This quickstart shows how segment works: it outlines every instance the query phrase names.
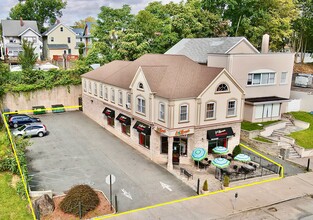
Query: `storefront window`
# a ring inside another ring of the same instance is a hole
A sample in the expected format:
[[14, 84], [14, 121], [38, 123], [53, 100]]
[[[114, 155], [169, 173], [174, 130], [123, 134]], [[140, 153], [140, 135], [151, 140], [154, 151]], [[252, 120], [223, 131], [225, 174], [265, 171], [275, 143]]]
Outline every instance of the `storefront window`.
[[168, 137], [163, 137], [165, 136], [161, 137], [161, 153], [164, 154], [168, 154]]
[[228, 144], [227, 146], [227, 138], [220, 138], [222, 139], [214, 140], [209, 140], [208, 151], [208, 153], [212, 153], [213, 148], [217, 147], [218, 146], [223, 146], [227, 148]]
[[122, 133], [126, 134], [126, 135], [130, 136], [130, 125], [121, 124]]
[[114, 127], [114, 118], [108, 117], [107, 118], [107, 124], [113, 127]]
[[179, 154], [182, 155], [186, 156], [187, 154], [187, 138], [175, 137], [174, 136], [173, 147], [174, 148], [179, 149], [180, 153], [179, 151]]
[[147, 148], [148, 149], [150, 149], [150, 135], [146, 135], [142, 133], [139, 133], [139, 144]]

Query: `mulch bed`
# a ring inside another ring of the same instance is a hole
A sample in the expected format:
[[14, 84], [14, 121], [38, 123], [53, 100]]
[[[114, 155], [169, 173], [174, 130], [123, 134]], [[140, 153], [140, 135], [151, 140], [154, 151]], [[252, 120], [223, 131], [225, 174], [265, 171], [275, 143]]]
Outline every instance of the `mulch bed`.
[[[82, 219], [89, 219], [95, 217], [114, 213], [114, 209], [111, 211], [109, 202], [103, 194], [102, 192], [96, 191], [97, 194], [99, 198], [100, 202], [96, 209], [86, 214]], [[75, 215], [64, 213], [59, 207], [60, 202], [65, 198], [65, 195], [61, 195], [63, 196], [54, 197], [53, 200], [55, 204], [55, 208], [54, 212], [49, 215], [41, 217], [41, 219], [46, 220], [65, 220], [78, 219], [80, 218], [75, 216]]]

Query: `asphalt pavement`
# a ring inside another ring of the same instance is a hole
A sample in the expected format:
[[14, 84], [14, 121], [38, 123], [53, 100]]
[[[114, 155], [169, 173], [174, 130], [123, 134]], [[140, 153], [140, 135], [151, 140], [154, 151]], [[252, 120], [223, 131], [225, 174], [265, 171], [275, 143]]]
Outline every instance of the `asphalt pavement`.
[[117, 178], [113, 185], [113, 195], [117, 195], [118, 201], [118, 208], [120, 212], [196, 195], [194, 191], [184, 183], [176, 178], [165, 169], [148, 159], [128, 145], [121, 141], [82, 113], [76, 110], [76, 112], [54, 113], [39, 116], [49, 131], [49, 135], [42, 138], [36, 137], [31, 139], [33, 145], [28, 148], [27, 155], [30, 175], [32, 179], [30, 183], [31, 190], [52, 190], [54, 194], [59, 195], [68, 190], [73, 186], [79, 184], [87, 184], [94, 188], [101, 190], [109, 197], [109, 186], [105, 180], [109, 174], [113, 174]]

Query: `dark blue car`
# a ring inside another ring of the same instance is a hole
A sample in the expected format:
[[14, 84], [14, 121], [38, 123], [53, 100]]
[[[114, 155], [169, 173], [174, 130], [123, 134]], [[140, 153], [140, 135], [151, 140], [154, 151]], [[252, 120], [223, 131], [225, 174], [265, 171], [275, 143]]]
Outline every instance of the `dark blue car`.
[[15, 128], [16, 128], [20, 126], [28, 123], [39, 122], [40, 122], [40, 119], [38, 118], [34, 118], [24, 114], [15, 114], [9, 117], [9, 126]]

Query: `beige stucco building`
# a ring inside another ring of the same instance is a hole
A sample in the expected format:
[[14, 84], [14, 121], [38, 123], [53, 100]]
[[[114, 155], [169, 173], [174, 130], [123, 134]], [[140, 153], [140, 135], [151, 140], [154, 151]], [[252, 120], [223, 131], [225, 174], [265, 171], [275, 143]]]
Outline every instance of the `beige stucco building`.
[[262, 52], [259, 52], [246, 38], [242, 37], [209, 38], [183, 39], [168, 51], [165, 54], [180, 54], [185, 55], [195, 61], [211, 67], [218, 67], [225, 68], [236, 80], [245, 91], [244, 120], [256, 122], [281, 119], [281, 113], [286, 112], [286, 107], [290, 97], [290, 91], [293, 71], [294, 57], [294, 53], [268, 53], [268, 46], [269, 36], [265, 34], [264, 39]]
[[59, 56], [63, 56], [63, 54], [72, 55], [79, 55], [78, 50], [76, 46], [76, 34], [72, 29], [61, 23], [57, 23], [49, 28], [47, 31], [42, 34], [43, 40], [44, 54], [44, 58], [49, 60], [53, 59], [53, 55]]
[[172, 164], [192, 164], [191, 153], [198, 146], [211, 152], [213, 147], [222, 145], [228, 147], [230, 151], [240, 142], [240, 125], [243, 115], [244, 91], [232, 76], [224, 68], [214, 68], [198, 64], [185, 56], [177, 55], [162, 55], [146, 54], [134, 61], [114, 61], [88, 73], [82, 75], [83, 87], [83, 109], [84, 113], [112, 133], [157, 163], [166, 164], [171, 168]]

